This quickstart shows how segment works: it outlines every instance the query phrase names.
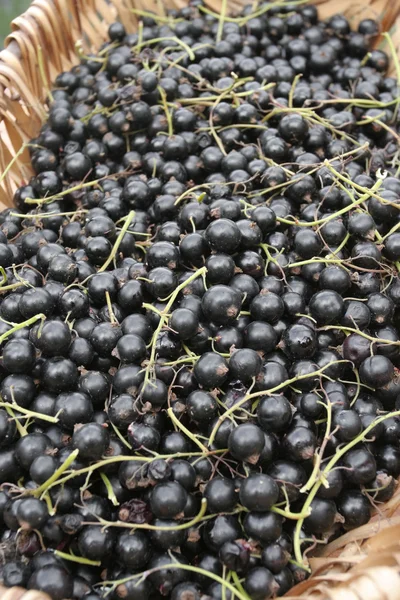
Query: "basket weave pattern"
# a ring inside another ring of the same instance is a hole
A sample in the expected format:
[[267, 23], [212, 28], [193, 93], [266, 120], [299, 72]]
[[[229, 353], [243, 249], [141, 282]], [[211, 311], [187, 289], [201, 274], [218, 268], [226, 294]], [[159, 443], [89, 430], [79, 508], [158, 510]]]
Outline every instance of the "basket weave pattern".
[[[69, 69], [79, 61], [76, 50], [76, 41], [81, 41], [84, 53], [96, 50], [107, 38], [108, 25], [118, 19], [123, 22], [128, 32], [135, 31], [138, 19], [132, 8], [160, 13], [169, 8], [181, 8], [186, 4], [185, 0], [34, 0], [27, 12], [14, 20], [11, 25], [11, 33], [0, 56], [0, 208], [11, 206], [14, 190], [32, 175], [26, 144], [37, 135], [46, 117], [46, 100], [48, 89], [58, 73]], [[310, 561], [313, 572], [311, 579], [295, 587], [287, 597], [294, 598], [302, 597], [311, 600], [400, 600], [400, 492], [388, 504], [369, 524], [334, 541]], [[321, 18], [327, 18], [337, 13], [344, 13], [355, 23], [364, 18], [379, 19], [382, 32], [390, 30], [396, 47], [400, 49], [400, 0], [313, 0], [319, 8]], [[50, 600], [49, 596], [41, 592], [24, 590], [18, 587], [8, 589], [0, 586], [0, 600]], [[249, 0], [228, 0], [228, 11], [234, 15]], [[220, 12], [222, 0], [206, 0], [206, 4], [215, 12]]]

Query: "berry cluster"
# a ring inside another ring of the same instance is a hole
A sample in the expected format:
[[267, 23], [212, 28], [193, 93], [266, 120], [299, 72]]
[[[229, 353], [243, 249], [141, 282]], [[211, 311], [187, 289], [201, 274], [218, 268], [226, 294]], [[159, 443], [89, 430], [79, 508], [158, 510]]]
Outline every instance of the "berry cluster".
[[400, 88], [396, 79], [387, 76], [388, 54], [372, 48], [379, 32], [376, 22], [364, 19], [354, 32], [343, 15], [320, 23], [315, 7], [283, 0], [246, 8], [238, 18], [215, 14], [198, 0], [161, 18], [142, 13], [137, 34], [126, 34], [123, 24], [111, 24], [108, 40], [95, 55], [80, 54], [81, 64], [58, 76], [49, 100], [49, 119], [29, 146], [34, 177], [15, 192], [14, 207], [0, 214], [0, 347], [0, 521], [4, 560], [0, 572], [4, 584], [46, 591], [53, 599], [198, 600], [263, 600], [283, 594], [308, 575], [307, 553], [334, 536], [368, 522], [374, 508], [392, 497], [400, 471], [400, 278], [400, 184], [398, 162]]

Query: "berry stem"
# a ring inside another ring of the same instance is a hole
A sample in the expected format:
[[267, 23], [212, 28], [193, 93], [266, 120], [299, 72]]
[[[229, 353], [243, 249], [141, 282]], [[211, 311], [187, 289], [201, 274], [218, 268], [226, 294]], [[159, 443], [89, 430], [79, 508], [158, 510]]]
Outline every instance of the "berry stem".
[[250, 598], [245, 591], [239, 579], [238, 575], [235, 571], [231, 571], [229, 572], [235, 585], [238, 590], [244, 597], [250, 599], [248, 600], [252, 600]]
[[130, 211], [126, 218], [124, 225], [121, 230], [115, 242], [111, 252], [105, 263], [99, 268], [98, 272], [102, 272], [106, 270], [116, 255], [123, 238], [129, 227], [135, 215], [135, 211]]
[[104, 527], [114, 527], [131, 529], [133, 530], [140, 529], [156, 531], [176, 531], [188, 529], [200, 522], [206, 513], [207, 507], [207, 502], [205, 498], [203, 498], [201, 504], [200, 511], [192, 520], [175, 526], [157, 526], [144, 523], [141, 524], [124, 522], [119, 520], [115, 521], [109, 521], [98, 516], [96, 517], [99, 521], [95, 522], [87, 523], [85, 524], [97, 525], [101, 525]]
[[[236, 23], [241, 27], [243, 27], [250, 20], [258, 17], [273, 9], [286, 7], [285, 0], [278, 0], [278, 1], [270, 3], [264, 5], [259, 9], [254, 12], [252, 12], [244, 17], [225, 17], [225, 21]], [[200, 5], [198, 8], [200, 11], [213, 17], [218, 20], [219, 18], [219, 13], [215, 12], [208, 8], [204, 6]], [[291, 3], [293, 7], [294, 6], [299, 6], [308, 2], [308, 0], [295, 0]]]
[[[346, 176], [341, 173], [334, 168], [329, 161], [325, 160], [324, 164], [332, 173], [336, 177], [365, 196], [365, 200], [369, 199], [370, 197], [374, 197], [384, 204], [388, 204], [393, 205], [393, 204], [375, 193], [381, 186], [386, 175], [382, 174], [379, 176], [377, 171], [377, 180], [371, 189], [369, 189], [354, 182]], [[337, 211], [335, 215], [341, 214], [341, 211]]]
[[185, 434], [188, 438], [192, 440], [192, 442], [198, 446], [202, 452], [207, 452], [207, 448], [202, 444], [200, 440], [186, 428], [176, 416], [174, 413], [173, 408], [168, 408], [167, 413], [173, 424]]
[[103, 178], [96, 180], [85, 182], [66, 189], [51, 196], [41, 199], [27, 198], [23, 201], [27, 204], [34, 204], [38, 205], [47, 204], [59, 199], [73, 192], [88, 188], [93, 187], [100, 183]]
[[168, 136], [173, 136], [173, 127], [172, 118], [168, 105], [167, 101], [167, 97], [164, 89], [160, 86], [158, 86], [158, 90], [160, 94], [161, 98], [161, 102], [167, 120], [168, 126]]
[[59, 212], [40, 213], [30, 214], [26, 214], [14, 212], [10, 212], [10, 216], [15, 217], [26, 219], [37, 219], [52, 218], [58, 216], [76, 216], [79, 214], [86, 214], [89, 210], [81, 208], [75, 211]]
[[[380, 423], [384, 422], [386, 419], [398, 416], [400, 415], [400, 409], [379, 417], [374, 421], [359, 435], [347, 444], [342, 447], [337, 449], [334, 456], [330, 460], [327, 465], [320, 474], [309, 493], [303, 507], [302, 511], [304, 512], [310, 508], [311, 504], [324, 480], [329, 473], [341, 458], [352, 448], [361, 442], [365, 440], [366, 436]], [[309, 568], [301, 552], [301, 541], [300, 537], [301, 531], [304, 522], [304, 518], [297, 521], [293, 538], [293, 547], [296, 561], [306, 570], [309, 571]]]
[[339, 360], [337, 361], [333, 361], [313, 372], [291, 378], [274, 387], [267, 390], [262, 390], [248, 394], [223, 413], [219, 418], [210, 435], [209, 442], [209, 447], [211, 447], [214, 441], [217, 432], [222, 422], [249, 400], [256, 398], [258, 399], [260, 396], [271, 395], [285, 387], [292, 385], [299, 381], [315, 377], [319, 377], [323, 375], [325, 370], [326, 370], [333, 365], [341, 363], [347, 363], [350, 361], [344, 360]]
[[321, 330], [332, 330], [332, 329], [344, 331], [346, 333], [354, 333], [371, 341], [377, 343], [397, 346], [400, 345], [400, 341], [395, 341], [371, 336], [358, 329], [353, 328], [345, 326], [324, 326], [318, 329]]
[[220, 42], [222, 38], [224, 25], [226, 16], [227, 6], [227, 0], [222, 0], [218, 23], [218, 27], [216, 39], [217, 42]]
[[303, 509], [300, 513], [296, 513], [289, 511], [291, 510], [282, 509], [276, 506], [272, 506], [270, 510], [275, 513], [280, 515], [288, 519], [296, 521], [303, 520], [310, 515], [311, 511], [308, 509]]
[[132, 48], [132, 53], [139, 52], [142, 47], [156, 44], [160, 42], [169, 41], [173, 41], [184, 49], [187, 53], [191, 61], [195, 61], [195, 54], [187, 44], [175, 36], [165, 36], [167, 37], [152, 38], [154, 39], [144, 41], [138, 44]]
[[120, 503], [118, 501], [115, 494], [110, 481], [106, 474], [102, 472], [101, 471], [100, 476], [107, 490], [108, 495], [108, 499], [111, 501], [114, 506], [119, 506]]
[[[367, 201], [371, 197], [376, 197], [385, 203], [384, 199], [374, 193], [382, 186], [382, 179], [378, 179], [377, 181], [369, 191], [367, 189], [352, 183], [353, 187], [361, 188], [361, 190], [365, 190], [365, 193], [359, 199], [354, 201], [351, 205], [345, 207], [331, 214], [324, 218], [309, 222], [292, 221], [278, 217], [277, 216], [277, 221], [285, 224], [298, 226], [311, 227], [324, 224], [354, 209], [354, 207], [362, 204]], [[336, 174], [341, 175], [329, 165], [329, 169]], [[324, 161], [325, 166], [328, 166], [328, 161]], [[348, 182], [352, 181], [345, 178]]]
[[36, 497], [43, 495], [58, 479], [69, 467], [74, 461], [77, 457], [79, 453], [79, 449], [75, 449], [69, 456], [62, 464], [53, 474], [53, 475], [40, 486], [32, 491], [32, 494]]
[[[391, 53], [394, 66], [395, 67], [398, 84], [400, 84], [400, 64], [398, 54], [394, 44], [391, 36], [389, 32], [384, 32], [383, 35], [389, 46]], [[397, 101], [398, 103], [398, 98]]]
[[55, 549], [54, 554], [65, 560], [81, 564], [93, 566], [101, 566], [101, 561], [95, 561], [82, 557], [74, 555], [69, 553], [65, 553]]
[[315, 453], [314, 467], [311, 475], [308, 481], [300, 490], [301, 493], [305, 493], [309, 491], [313, 486], [317, 480], [320, 475], [320, 468], [322, 461], [324, 451], [329, 440], [330, 439], [332, 422], [332, 408], [331, 403], [328, 398], [326, 403], [320, 402], [325, 408], [327, 412], [326, 428], [323, 440], [319, 451]]
[[15, 414], [13, 410], [10, 406], [6, 406], [8, 407], [5, 407], [6, 411], [15, 422], [16, 427], [21, 438], [29, 434], [26, 428], [20, 423], [19, 419]]
[[18, 160], [21, 155], [25, 152], [27, 148], [42, 148], [39, 145], [30, 143], [26, 143], [21, 146], [21, 147], [16, 153], [13, 157], [11, 161], [7, 164], [7, 166], [4, 170], [0, 176], [0, 184], [2, 183], [7, 176], [10, 170], [13, 166]]
[[26, 327], [28, 327], [33, 324], [40, 320], [44, 321], [47, 317], [42, 313], [38, 313], [40, 314], [35, 315], [29, 319], [21, 323], [14, 324], [13, 328], [7, 331], [3, 334], [0, 337], [0, 344], [11, 335], [15, 332]]
[[180, 284], [172, 294], [167, 304], [161, 314], [159, 323], [152, 337], [151, 346], [151, 352], [149, 360], [145, 370], [145, 375], [144, 386], [148, 384], [150, 380], [150, 374], [154, 365], [156, 357], [156, 348], [158, 337], [168, 319], [168, 315], [178, 295], [186, 286], [199, 277], [205, 275], [207, 271], [206, 267], [202, 267], [190, 276], [187, 280]]
[[40, 413], [35, 412], [20, 406], [15, 403], [0, 401], [0, 407], [9, 408], [16, 410], [26, 416], [26, 418], [34, 418], [42, 420], [51, 423], [58, 423], [59, 419], [56, 417], [54, 417]]
[[116, 319], [113, 311], [112, 306], [110, 295], [108, 289], [105, 293], [107, 306], [109, 314], [111, 324], [116, 325], [117, 323], [117, 319]]
[[302, 75], [303, 74], [299, 73], [294, 77], [289, 94], [288, 103], [289, 108], [293, 109], [293, 101], [295, 89], [298, 83], [302, 76]]
[[141, 577], [146, 578], [151, 574], [160, 570], [181, 569], [207, 577], [217, 582], [224, 588], [224, 587], [228, 588], [233, 595], [239, 600], [249, 600], [248, 595], [244, 595], [229, 582], [225, 580], [221, 577], [209, 571], [190, 565], [175, 562], [155, 568], [115, 581], [104, 581], [100, 585], [111, 586], [113, 590], [118, 586], [133, 580], [141, 578]]
[[[72, 471], [60, 479], [58, 480], [59, 472], [54, 473], [51, 479], [57, 474], [57, 478], [49, 484], [49, 480], [42, 485], [41, 488], [46, 485], [48, 490], [56, 485], [61, 485], [74, 478], [84, 474], [88, 474], [92, 475], [94, 471], [114, 463], [136, 461], [149, 463], [155, 460], [160, 459], [171, 460], [175, 458], [181, 458], [196, 457], [201, 458], [209, 456], [223, 454], [227, 452], [227, 448], [205, 452], [180, 452], [173, 454], [167, 454], [163, 455], [157, 454], [151, 457], [147, 457], [139, 455], [134, 456], [128, 455], [120, 455], [104, 459], [86, 467]], [[25, 490], [25, 494], [30, 495], [37, 493], [39, 488], [32, 490]], [[63, 472], [67, 469], [69, 465], [64, 468], [64, 462], [60, 468]], [[71, 455], [69, 456], [66, 462], [71, 458]]]

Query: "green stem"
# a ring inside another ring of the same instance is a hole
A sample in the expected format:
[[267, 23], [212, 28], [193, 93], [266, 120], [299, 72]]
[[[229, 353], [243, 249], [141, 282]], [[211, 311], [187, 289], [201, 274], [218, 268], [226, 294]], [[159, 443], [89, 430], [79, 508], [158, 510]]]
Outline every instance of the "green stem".
[[[60, 479], [58, 479], [59, 473], [56, 472], [51, 479], [57, 474], [57, 479], [49, 483], [49, 480], [42, 485], [41, 488], [46, 485], [48, 489], [57, 485], [61, 485], [74, 478], [84, 474], [93, 473], [94, 471], [111, 464], [122, 462], [152, 462], [158, 459], [173, 460], [171, 459], [177, 458], [198, 457], [199, 459], [208, 456], [223, 454], [227, 452], [227, 449], [217, 449], [219, 450], [208, 451], [207, 453], [201, 452], [196, 452], [176, 453], [172, 455], [163, 455], [157, 454], [152, 457], [147, 457], [139, 455], [134, 456], [130, 455], [120, 455], [101, 460], [96, 463], [71, 472]], [[32, 490], [24, 490], [26, 494], [31, 495], [36, 493], [38, 489]], [[63, 473], [67, 469], [69, 465], [63, 469]], [[70, 459], [70, 455], [66, 462]]]
[[311, 259], [305, 260], [292, 263], [288, 263], [285, 267], [287, 269], [292, 269], [297, 267], [301, 267], [305, 265], [317, 263], [332, 264], [342, 265], [346, 261], [343, 259], [334, 259], [326, 257], [320, 258], [322, 257], [314, 257]]
[[223, 587], [227, 587], [234, 596], [239, 600], [249, 600], [248, 596], [241, 593], [228, 581], [210, 571], [207, 571], [195, 566], [178, 563], [172, 563], [152, 569], [148, 571], [127, 577], [126, 578], [114, 581], [103, 581], [101, 585], [112, 586], [114, 590], [117, 586], [142, 577], [146, 577], [151, 574], [160, 570], [181, 569], [190, 572], [199, 574], [210, 578], [218, 583]]
[[206, 513], [207, 507], [207, 501], [203, 497], [199, 513], [190, 521], [174, 526], [159, 526], [151, 525], [146, 523], [142, 524], [130, 523], [118, 520], [116, 521], [109, 521], [100, 517], [97, 517], [99, 524], [105, 527], [113, 527], [133, 529], [133, 530], [140, 529], [156, 531], [179, 531], [188, 529], [200, 522]]
[[132, 48], [132, 52], [137, 52], [143, 47], [148, 47], [149, 45], [153, 45], [165, 41], [173, 41], [184, 49], [187, 53], [191, 61], [195, 61], [195, 55], [192, 49], [185, 43], [176, 36], [165, 36], [167, 37], [152, 38], [154, 39], [144, 41], [138, 44]]
[[322, 461], [323, 457], [323, 453], [326, 445], [329, 440], [331, 434], [332, 418], [332, 406], [329, 400], [326, 404], [321, 402], [325, 408], [327, 412], [326, 428], [325, 431], [324, 439], [319, 452], [316, 454], [314, 467], [311, 475], [308, 481], [300, 490], [301, 493], [305, 493], [309, 491], [313, 486], [317, 480], [320, 475], [320, 468]]
[[[354, 209], [354, 207], [362, 204], [367, 201], [371, 197], [375, 197], [380, 198], [380, 196], [374, 193], [379, 189], [382, 184], [383, 179], [379, 179], [370, 190], [361, 187], [356, 184], [352, 183], [353, 187], [357, 189], [366, 190], [362, 197], [354, 201], [354, 203], [339, 210], [331, 214], [327, 217], [310, 222], [302, 222], [294, 220], [285, 219], [277, 217], [277, 221], [286, 224], [300, 226], [311, 227], [324, 224]], [[339, 173], [334, 169], [332, 170], [336, 173]], [[351, 181], [345, 178], [346, 181]]]
[[242, 585], [236, 572], [234, 571], [230, 571], [233, 581], [235, 585], [238, 590], [243, 596], [249, 600], [251, 600], [250, 598], [245, 591]]
[[78, 563], [81, 564], [93, 566], [101, 566], [101, 561], [96, 561], [85, 558], [84, 557], [76, 556], [72, 554], [62, 552], [58, 550], [54, 550], [54, 554], [65, 560]]
[[300, 79], [301, 79], [302, 75], [300, 72], [299, 74], [297, 74], [293, 80], [289, 94], [288, 103], [289, 108], [293, 108], [293, 102], [294, 94], [296, 86]]
[[30, 144], [26, 143], [21, 146], [21, 147], [17, 152], [4, 170], [2, 174], [0, 176], [0, 184], [1, 184], [14, 164], [25, 151], [28, 147], [35, 147], [35, 145]]
[[226, 14], [227, 8], [227, 0], [222, 0], [221, 8], [220, 10], [218, 26], [217, 35], [217, 42], [220, 42], [222, 38], [223, 33], [223, 29], [225, 21]]
[[106, 270], [116, 255], [119, 247], [125, 234], [129, 227], [135, 215], [135, 211], [130, 211], [126, 219], [125, 223], [120, 232], [116, 240], [112, 250], [107, 260], [97, 272], [102, 272]]
[[173, 408], [168, 408], [167, 413], [173, 424], [175, 424], [177, 428], [181, 430], [191, 441], [199, 447], [202, 452], [207, 452], [207, 448], [198, 440], [196, 436], [189, 431], [179, 420], [174, 413]]
[[[286, 5], [286, 0], [278, 0], [278, 1], [270, 3], [265, 4], [259, 9], [243, 17], [225, 17], [225, 21], [229, 22], [237, 23], [242, 27], [250, 20], [258, 17], [273, 9], [281, 7], [284, 8]], [[214, 17], [215, 19], [219, 19], [219, 13], [213, 11], [205, 6], [200, 5], [198, 8], [200, 11], [204, 13]], [[294, 6], [299, 6], [308, 2], [310, 0], [295, 0], [291, 3], [293, 7]]]
[[10, 406], [6, 406], [8, 407], [5, 407], [6, 411], [15, 422], [16, 427], [21, 437], [25, 437], [28, 433], [27, 429], [20, 423], [18, 417], [15, 416], [15, 414]]
[[171, 296], [167, 304], [161, 314], [159, 323], [152, 337], [150, 357], [146, 368], [145, 381], [146, 385], [149, 381], [149, 374], [152, 369], [155, 362], [156, 354], [156, 344], [160, 333], [168, 320], [168, 315], [179, 293], [190, 283], [199, 277], [205, 275], [207, 271], [206, 267], [203, 267], [194, 273], [185, 281], [178, 286]]
[[173, 125], [172, 118], [168, 105], [167, 101], [167, 97], [164, 89], [160, 86], [158, 86], [158, 90], [160, 94], [161, 98], [161, 101], [168, 125], [168, 136], [173, 136]]
[[79, 209], [75, 211], [59, 212], [38, 213], [34, 214], [27, 214], [12, 212], [11, 211], [10, 216], [15, 217], [26, 219], [40, 219], [56, 217], [61, 216], [71, 216], [76, 215], [81, 213], [84, 214], [89, 211], [86, 209]]
[[383, 33], [383, 35], [385, 38], [389, 46], [391, 53], [393, 62], [395, 67], [398, 84], [400, 85], [400, 64], [398, 54], [398, 52], [389, 33], [387, 32]]
[[[329, 161], [325, 160], [324, 164], [332, 173], [336, 177], [365, 196], [365, 200], [367, 200], [371, 197], [374, 197], [380, 201], [384, 204], [390, 204], [396, 206], [398, 206], [393, 203], [391, 203], [375, 193], [381, 186], [383, 182], [384, 177], [379, 177], [371, 189], [369, 189], [354, 182], [346, 176], [341, 173], [335, 169]], [[340, 210], [339, 212], [333, 214], [340, 214]]]
[[262, 390], [248, 394], [247, 394], [239, 401], [223, 413], [219, 418], [210, 435], [208, 447], [211, 447], [214, 441], [217, 432], [222, 422], [237, 410], [243, 405], [254, 398], [258, 398], [265, 395], [271, 395], [285, 387], [292, 385], [299, 381], [311, 378], [322, 376], [325, 370], [326, 370], [335, 364], [350, 362], [346, 360], [340, 360], [338, 361], [333, 361], [315, 371], [303, 375], [299, 375], [287, 380], [276, 386], [267, 390]]
[[397, 346], [400, 345], [400, 341], [394, 341], [381, 338], [377, 338], [369, 335], [358, 329], [353, 328], [345, 326], [324, 326], [318, 329], [323, 330], [339, 330], [350, 333], [354, 333], [371, 341], [377, 343]]
[[101, 472], [100, 476], [106, 488], [108, 496], [108, 498], [112, 503], [115, 506], [119, 506], [120, 503], [118, 501], [115, 494], [111, 483], [109, 479], [105, 474]]
[[[374, 421], [358, 436], [350, 442], [341, 448], [337, 449], [334, 456], [329, 461], [327, 465], [321, 473], [319, 479], [317, 480], [309, 493], [307, 498], [303, 506], [302, 513], [310, 509], [311, 504], [324, 480], [337, 463], [351, 448], [364, 441], [367, 436], [378, 424], [383, 422], [387, 419], [400, 415], [400, 410], [398, 410], [379, 417]], [[297, 521], [293, 538], [293, 544], [295, 559], [306, 570], [310, 570], [302, 557], [300, 534], [305, 519], [302, 519]]]
[[294, 513], [289, 510], [278, 508], [280, 507], [272, 506], [271, 508], [271, 512], [273, 512], [282, 516], [285, 518], [296, 521], [301, 520], [303, 520], [310, 515], [310, 511], [308, 510], [304, 510], [304, 507], [303, 510], [299, 513]]
[[48, 197], [42, 199], [26, 198], [24, 202], [27, 204], [36, 204], [38, 205], [50, 203], [67, 195], [73, 192], [88, 188], [93, 187], [100, 183], [104, 178], [99, 179], [79, 184]]
[[113, 311], [112, 306], [110, 295], [108, 289], [105, 293], [107, 306], [109, 314], [110, 319], [110, 323], [113, 325], [117, 324], [117, 320], [116, 319]]
[[51, 477], [47, 479], [44, 483], [37, 488], [32, 490], [32, 494], [37, 497], [41, 495], [46, 492], [48, 488], [52, 486], [53, 483], [57, 482], [58, 478], [65, 472], [77, 457], [79, 453], [79, 449], [75, 449], [70, 455], [54, 473]]
[[4, 407], [5, 409], [10, 408], [19, 412], [27, 417], [39, 419], [51, 423], [58, 423], [59, 421], [58, 417], [53, 417], [40, 413], [21, 407], [15, 403], [12, 403], [0, 401], [0, 407]]

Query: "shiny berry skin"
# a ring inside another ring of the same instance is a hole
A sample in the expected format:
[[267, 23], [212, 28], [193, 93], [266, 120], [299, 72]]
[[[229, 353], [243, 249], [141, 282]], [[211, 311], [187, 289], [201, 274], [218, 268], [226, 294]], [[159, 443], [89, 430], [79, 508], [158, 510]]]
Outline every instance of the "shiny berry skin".
[[150, 541], [145, 531], [138, 530], [132, 533], [121, 532], [115, 544], [115, 551], [118, 558], [125, 567], [132, 569], [139, 569], [144, 567], [147, 563], [152, 553], [152, 549]]
[[199, 390], [193, 392], [187, 397], [186, 404], [189, 417], [194, 423], [206, 423], [212, 420], [218, 414], [218, 405], [214, 397], [210, 393]]
[[261, 560], [262, 560], [262, 564], [274, 574], [278, 573], [287, 565], [289, 558], [290, 554], [282, 548], [282, 546], [278, 543], [274, 543], [266, 546], [263, 550]]
[[241, 238], [241, 233], [235, 222], [228, 219], [219, 219], [212, 222], [205, 231], [205, 237], [211, 248], [216, 252], [222, 252], [228, 254], [233, 254], [240, 244]]
[[368, 500], [361, 492], [354, 490], [346, 490], [339, 496], [337, 504], [339, 513], [344, 517], [344, 527], [347, 531], [361, 526], [365, 524], [369, 521], [371, 514], [371, 506]]
[[5, 346], [3, 350], [3, 363], [5, 368], [11, 373], [30, 373], [34, 365], [36, 356], [35, 349], [32, 343], [27, 340], [10, 340]]
[[203, 296], [201, 305], [204, 315], [213, 322], [220, 325], [227, 325], [232, 322], [235, 321], [239, 313], [241, 305], [241, 297], [239, 293], [228, 286], [222, 285], [217, 285], [210, 288]]
[[343, 312], [343, 300], [339, 294], [331, 290], [324, 290], [319, 292], [318, 292], [311, 298], [309, 307], [310, 309], [311, 316], [316, 319], [319, 324], [330, 324], [338, 322], [342, 316]]
[[113, 550], [115, 539], [115, 532], [110, 529], [105, 529], [90, 525], [83, 528], [78, 537], [78, 545], [81, 555], [91, 560], [96, 560], [96, 561], [105, 559]]
[[250, 383], [259, 373], [261, 369], [262, 361], [258, 353], [255, 350], [243, 348], [235, 351], [231, 356], [229, 363], [229, 374], [232, 379], [236, 379], [245, 383]]
[[17, 518], [22, 529], [41, 529], [44, 525], [49, 517], [46, 503], [36, 498], [25, 498], [27, 499], [22, 499], [17, 508]]
[[44, 387], [49, 391], [55, 393], [60, 393], [74, 388], [76, 384], [78, 377], [77, 369], [74, 363], [68, 359], [55, 357], [47, 360], [43, 363], [41, 371], [41, 377]]
[[274, 395], [264, 398], [262, 398], [257, 408], [257, 419], [260, 426], [264, 431], [278, 432], [286, 430], [289, 426], [291, 422], [293, 413], [292, 408], [288, 400], [285, 396]]
[[195, 313], [185, 308], [178, 308], [172, 313], [169, 324], [172, 330], [177, 333], [178, 337], [183, 340], [187, 340], [194, 336], [197, 332], [199, 325], [199, 321]]
[[241, 483], [239, 495], [240, 503], [246, 508], [251, 511], [260, 512], [264, 512], [268, 510], [277, 502], [279, 494], [279, 489], [277, 484], [270, 476], [263, 474], [253, 474]]
[[387, 357], [380, 355], [376, 355], [365, 359], [361, 364], [360, 369], [360, 377], [362, 382], [372, 387], [377, 388], [382, 387], [389, 383], [392, 379], [394, 374], [394, 368], [392, 362]]
[[72, 596], [73, 586], [73, 578], [62, 566], [52, 565], [50, 564], [37, 569], [31, 576], [28, 582], [28, 589], [39, 590], [49, 594], [53, 600], [63, 600], [63, 598]]
[[299, 462], [312, 459], [316, 448], [316, 438], [312, 431], [309, 430], [304, 427], [295, 427], [287, 434], [283, 441], [283, 446], [288, 457], [296, 462], [299, 461]]
[[284, 313], [284, 303], [280, 297], [272, 292], [269, 293], [257, 295], [252, 301], [250, 307], [250, 311], [251, 315], [254, 320], [265, 321], [269, 323], [276, 323]]
[[251, 465], [256, 463], [264, 447], [265, 441], [264, 436], [260, 428], [255, 425], [248, 423], [250, 424], [241, 424], [231, 432], [228, 442], [228, 448], [233, 457], [240, 461], [249, 462]]
[[157, 517], [173, 519], [178, 517], [184, 509], [187, 501], [187, 493], [183, 487], [177, 482], [167, 482], [156, 485], [151, 494], [150, 501], [151, 510]]
[[40, 336], [38, 335], [38, 330], [33, 330], [36, 334], [33, 341], [37, 348], [40, 349], [45, 356], [62, 356], [66, 354], [71, 342], [71, 332], [67, 324], [61, 321], [53, 320], [46, 320], [40, 330]]
[[208, 352], [201, 356], [195, 365], [194, 370], [194, 374], [197, 381], [201, 386], [210, 389], [221, 387], [226, 380], [229, 372], [228, 362], [223, 357], [216, 353]]
[[88, 423], [75, 430], [72, 439], [72, 444], [73, 448], [79, 450], [79, 458], [85, 460], [93, 461], [96, 460], [100, 460], [105, 453], [109, 443], [109, 435], [106, 428], [96, 423]]
[[219, 477], [215, 477], [207, 483], [204, 493], [204, 497], [206, 498], [208, 511], [212, 514], [219, 512], [228, 512], [232, 511], [238, 499], [238, 495], [234, 481], [227, 478]]
[[311, 533], [320, 535], [329, 531], [332, 527], [335, 521], [336, 513], [336, 506], [333, 500], [319, 498], [315, 498], [311, 503], [310, 508], [311, 512], [310, 516], [305, 519], [304, 524], [305, 529]]
[[19, 304], [19, 310], [24, 318], [28, 319], [38, 314], [44, 314], [48, 316], [52, 313], [54, 306], [53, 301], [49, 293], [45, 289], [39, 288], [35, 289], [31, 288], [22, 294]]
[[246, 577], [244, 584], [244, 588], [253, 600], [264, 600], [274, 596], [275, 592], [278, 588], [278, 584], [276, 583], [272, 573], [266, 567], [256, 567], [250, 571]]
[[372, 480], [376, 474], [376, 462], [374, 456], [370, 453], [366, 447], [360, 448], [350, 450], [343, 458], [343, 463], [346, 468], [345, 475], [346, 479], [353, 483], [364, 484]]

